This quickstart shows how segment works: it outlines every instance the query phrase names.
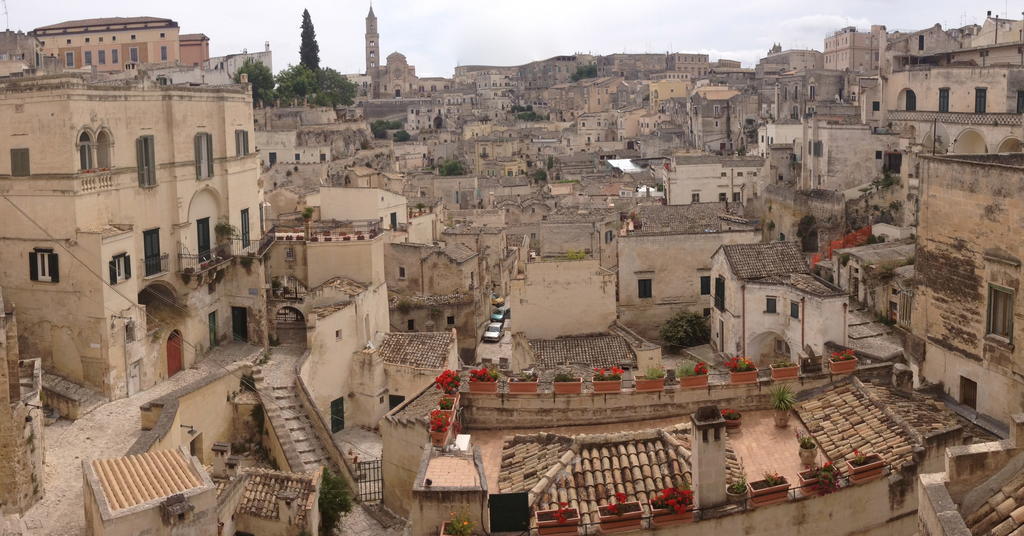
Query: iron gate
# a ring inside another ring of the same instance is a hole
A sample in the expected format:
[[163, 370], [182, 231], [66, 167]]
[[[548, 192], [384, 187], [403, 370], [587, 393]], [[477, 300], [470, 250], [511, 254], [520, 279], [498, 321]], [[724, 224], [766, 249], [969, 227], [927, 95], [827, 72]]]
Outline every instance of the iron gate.
[[491, 528], [491, 533], [504, 532], [520, 532], [529, 530], [530, 510], [527, 492], [519, 493], [492, 494], [488, 497], [488, 504], [490, 512]]
[[357, 490], [358, 500], [362, 502], [372, 502], [381, 501], [383, 497], [383, 483], [381, 467], [381, 460], [358, 461], [356, 464], [355, 478], [357, 482]]

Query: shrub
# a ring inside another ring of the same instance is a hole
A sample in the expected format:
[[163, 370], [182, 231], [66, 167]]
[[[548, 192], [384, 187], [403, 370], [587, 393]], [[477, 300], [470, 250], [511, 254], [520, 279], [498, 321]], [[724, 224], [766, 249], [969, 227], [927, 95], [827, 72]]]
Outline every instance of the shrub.
[[677, 376], [681, 377], [685, 377], [703, 375], [707, 375], [708, 373], [707, 365], [703, 362], [696, 362], [698, 363], [689, 364], [681, 366], [677, 371]]
[[669, 346], [678, 347], [684, 347], [695, 346], [708, 343], [710, 339], [710, 328], [706, 318], [699, 313], [681, 312], [662, 325], [660, 332], [661, 337]]
[[660, 368], [653, 367], [647, 369], [644, 375], [644, 379], [660, 379], [665, 377], [665, 373], [664, 369]]
[[796, 400], [793, 391], [787, 386], [781, 385], [773, 388], [770, 393], [771, 402], [774, 409], [780, 411], [789, 411], [796, 405]]
[[319, 506], [321, 519], [320, 528], [321, 534], [329, 534], [337, 526], [342, 514], [350, 512], [353, 505], [351, 494], [347, 484], [341, 476], [335, 475], [328, 469], [324, 469], [319, 498]]
[[400, 130], [395, 132], [392, 139], [396, 142], [408, 142], [411, 138], [410, 134], [404, 130]]
[[571, 374], [567, 373], [559, 373], [554, 376], [553, 381], [556, 382], [574, 382], [579, 381], [580, 378]]

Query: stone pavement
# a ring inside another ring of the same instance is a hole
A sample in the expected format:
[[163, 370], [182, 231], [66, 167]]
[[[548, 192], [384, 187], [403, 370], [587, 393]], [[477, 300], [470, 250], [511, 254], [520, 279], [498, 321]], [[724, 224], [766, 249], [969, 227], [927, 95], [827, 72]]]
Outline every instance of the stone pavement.
[[404, 531], [402, 526], [395, 526], [387, 528], [383, 526], [373, 517], [368, 513], [363, 505], [356, 503], [353, 508], [352, 511], [341, 519], [340, 528], [335, 530], [334, 534], [338, 536], [402, 536]]

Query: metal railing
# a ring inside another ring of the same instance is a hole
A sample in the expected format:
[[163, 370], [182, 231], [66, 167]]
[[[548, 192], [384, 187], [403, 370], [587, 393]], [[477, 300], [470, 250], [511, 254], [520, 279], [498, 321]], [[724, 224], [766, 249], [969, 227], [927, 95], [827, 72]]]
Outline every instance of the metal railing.
[[147, 256], [142, 259], [143, 268], [143, 272], [147, 278], [148, 277], [164, 273], [169, 271], [169, 256], [166, 252], [162, 254]]
[[896, 110], [888, 112], [889, 119], [895, 121], [916, 121], [929, 122], [936, 121], [948, 124], [983, 125], [1006, 126], [1020, 126], [1022, 122], [1022, 115], [1013, 113], [981, 113], [959, 112], [917, 111]]

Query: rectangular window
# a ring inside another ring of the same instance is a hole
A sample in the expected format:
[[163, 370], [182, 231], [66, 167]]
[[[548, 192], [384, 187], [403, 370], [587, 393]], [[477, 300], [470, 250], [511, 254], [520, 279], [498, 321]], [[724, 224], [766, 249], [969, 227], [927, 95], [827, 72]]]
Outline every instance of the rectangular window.
[[415, 329], [415, 320], [413, 319], [408, 319], [407, 322], [407, 330], [412, 331], [416, 330]]
[[240, 231], [242, 247], [245, 248], [249, 247], [250, 243], [250, 230], [249, 209], [248, 208], [240, 210]]
[[286, 256], [286, 260], [293, 261], [295, 260], [295, 249], [292, 247], [288, 247], [285, 251]]
[[97, 56], [98, 64], [103, 65], [107, 64], [106, 63], [106, 51], [104, 50], [101, 50], [97, 51]]
[[961, 376], [960, 379], [960, 403], [972, 409], [976, 409], [977, 405], [977, 383], [971, 379]]
[[161, 46], [160, 49], [160, 53], [161, 61], [167, 61], [168, 57], [168, 51], [166, 46]]
[[700, 295], [711, 295], [711, 280], [710, 276], [700, 276]]
[[249, 145], [248, 130], [236, 130], [235, 134], [236, 156], [242, 156], [250, 154]]
[[159, 234], [159, 229], [151, 229], [143, 232], [144, 258], [145, 276], [151, 276], [166, 271], [161, 258], [161, 252]]
[[883, 155], [882, 151], [878, 150], [879, 151], [875, 151], [875, 159], [877, 160], [881, 160]]
[[652, 298], [652, 279], [638, 279], [638, 298]]
[[1004, 338], [1012, 343], [1013, 313], [1013, 306], [1014, 296], [1013, 291], [1007, 288], [989, 285], [988, 308], [988, 324], [987, 333]]
[[138, 179], [139, 185], [143, 187], [150, 187], [156, 185], [155, 172], [155, 144], [153, 135], [146, 135], [137, 138], [136, 143], [137, 157]]
[[718, 198], [719, 202], [724, 202], [728, 201], [728, 194], [723, 192], [719, 193], [719, 197]]
[[294, 161], [297, 162], [301, 161], [301, 157], [300, 153], [295, 153], [294, 157]]
[[799, 302], [795, 302], [791, 302], [790, 312], [790, 316], [795, 319], [800, 319], [800, 306]]
[[880, 111], [880, 102], [878, 101], [872, 101], [872, 111]]
[[73, 52], [65, 52], [65, 61], [66, 67], [71, 68], [75, 68], [75, 57]]
[[337, 340], [342, 340], [343, 336], [343, 330], [339, 329], [335, 331], [336, 339]]
[[949, 96], [950, 88], [939, 88], [939, 93], [938, 112], [949, 112]]
[[455, 316], [447, 316], [447, 320], [446, 318], [447, 324], [448, 326], [454, 325], [456, 320]]
[[277, 156], [276, 152], [269, 152], [268, 155], [268, 161], [270, 166], [272, 166], [277, 163], [276, 162], [277, 160]]
[[694, 203], [699, 203], [700, 201], [700, 194], [698, 193], [692, 193], [691, 196], [691, 202]]
[[113, 285], [131, 278], [131, 271], [130, 256], [126, 254], [120, 254], [114, 256], [110, 262], [108, 263], [110, 284]]
[[1018, 90], [1016, 93], [1016, 113], [1020, 114], [1024, 112], [1024, 90]]
[[740, 202], [741, 199], [740, 198], [741, 193], [739, 192], [733, 192], [732, 197], [732, 201], [735, 202]]
[[92, 52], [90, 51], [85, 51], [83, 57], [84, 55], [84, 65], [92, 65]]
[[32, 281], [51, 282], [59, 282], [59, 273], [58, 256], [52, 249], [44, 248], [35, 248], [29, 255], [30, 278]]
[[975, 88], [975, 113], [986, 113], [987, 103], [987, 88]]
[[405, 267], [400, 266], [398, 270], [398, 278], [401, 279], [405, 279], [406, 277], [406, 271]]
[[111, 63], [114, 64], [118, 64], [119, 62], [119, 50], [117, 49], [112, 49], [111, 52]]
[[925, 36], [923, 35], [919, 35], [918, 38], [918, 48], [919, 52], [924, 50]]
[[11, 176], [30, 176], [30, 153], [28, 148], [16, 148], [10, 150], [11, 160]]
[[774, 314], [777, 313], [777, 298], [770, 296], [766, 298], [765, 312]]
[[213, 164], [212, 135], [206, 133], [198, 133], [194, 139], [194, 150], [196, 174], [197, 179], [204, 179], [212, 177], [214, 173]]
[[130, 55], [130, 61], [136, 64], [139, 60], [138, 48], [136, 47], [132, 47], [129, 49]]

